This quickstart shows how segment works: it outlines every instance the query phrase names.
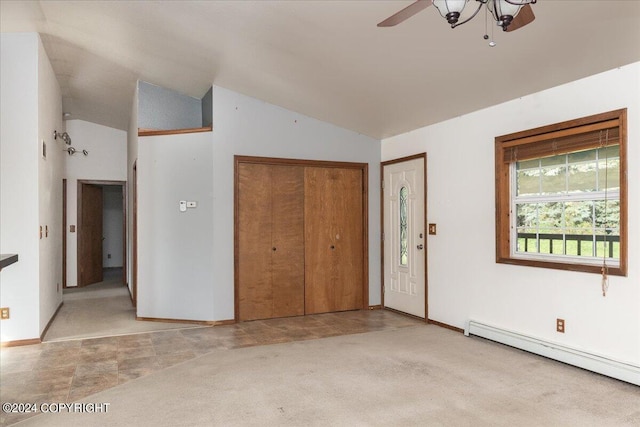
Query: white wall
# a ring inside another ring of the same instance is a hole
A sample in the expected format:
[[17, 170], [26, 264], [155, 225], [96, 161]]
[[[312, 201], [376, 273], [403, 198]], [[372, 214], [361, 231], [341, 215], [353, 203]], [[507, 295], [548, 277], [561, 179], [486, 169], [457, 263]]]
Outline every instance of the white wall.
[[[212, 190], [213, 174], [211, 133], [197, 133], [193, 134], [146, 137], [139, 138], [138, 169], [138, 281], [137, 316], [144, 317], [196, 320], [211, 320], [214, 287], [218, 286], [217, 271], [214, 276], [212, 245], [213, 209]], [[178, 211], [180, 200], [197, 201], [197, 207], [183, 212]]]
[[[382, 160], [388, 160], [427, 151], [428, 222], [438, 223], [438, 234], [428, 239], [429, 318], [462, 328], [467, 320], [472, 319], [556, 342], [640, 366], [640, 180], [640, 62], [620, 68], [384, 140], [382, 146]], [[600, 275], [495, 263], [494, 137], [501, 135], [626, 107], [628, 110], [628, 232], [629, 266], [628, 277], [611, 277], [608, 296], [602, 297]], [[558, 316], [566, 320], [566, 334], [555, 332], [555, 320]]]
[[379, 177], [380, 149], [379, 141], [228, 90], [215, 85], [213, 89], [213, 216], [214, 220], [213, 239], [213, 264], [216, 278], [213, 303], [213, 320], [234, 319], [234, 184], [234, 155], [242, 155], [321, 160], [360, 162], [369, 164], [369, 301], [370, 305], [380, 304], [380, 210]]
[[103, 234], [104, 238], [103, 245], [103, 268], [123, 267], [123, 200], [122, 187], [105, 185], [103, 187]]
[[[62, 130], [62, 112], [60, 88], [38, 34], [34, 33], [1, 34], [1, 89], [0, 200], [0, 253], [18, 253], [20, 260], [0, 273], [0, 305], [10, 308], [11, 318], [2, 322], [2, 342], [38, 339], [62, 301], [61, 283], [62, 273], [62, 143], [53, 139], [53, 130]], [[43, 155], [43, 141], [46, 145], [46, 159]], [[40, 226], [44, 232], [40, 239]]]
[[[38, 101], [38, 144], [40, 151], [38, 158], [39, 170], [39, 224], [48, 231], [40, 240], [39, 279], [39, 299], [40, 303], [39, 332], [43, 331], [62, 302], [62, 203], [63, 149], [64, 143], [60, 140], [54, 140], [53, 135], [54, 130], [62, 131], [62, 100], [60, 88], [50, 62], [38, 36], [38, 84], [39, 88]], [[42, 141], [46, 143], [47, 151], [46, 160], [42, 155]]]
[[127, 135], [127, 210], [127, 236], [126, 248], [127, 266], [130, 266], [127, 270], [127, 285], [132, 293], [133, 285], [133, 254], [132, 250], [133, 228], [133, 199], [134, 195], [133, 186], [133, 167], [134, 163], [137, 159], [138, 153], [138, 88], [137, 84], [132, 102], [131, 115]]
[[[139, 138], [138, 169], [138, 201], [139, 281], [138, 316], [145, 317], [203, 320], [228, 320], [234, 318], [234, 155], [244, 155], [336, 161], [363, 162], [369, 164], [369, 258], [370, 304], [380, 304], [379, 242], [380, 226], [378, 182], [380, 155], [379, 141], [316, 120], [219, 87], [213, 87], [213, 133]], [[179, 200], [196, 200], [199, 208], [183, 213], [178, 212]]]
[[38, 141], [38, 35], [33, 33], [9, 34], [4, 32], [0, 36], [0, 143], [0, 253], [19, 253], [19, 262], [0, 271], [0, 303], [2, 307], [10, 307], [11, 319], [1, 321], [1, 341], [9, 341], [38, 338], [39, 334], [39, 251], [38, 228], [39, 224], [38, 173], [39, 146]]
[[80, 120], [67, 120], [66, 129], [72, 140], [72, 146], [81, 151], [85, 148], [89, 153], [87, 157], [78, 152], [74, 156], [65, 155], [65, 176], [67, 181], [67, 287], [77, 286], [77, 233], [70, 231], [70, 225], [77, 225], [77, 180], [127, 181], [127, 133], [124, 131]]

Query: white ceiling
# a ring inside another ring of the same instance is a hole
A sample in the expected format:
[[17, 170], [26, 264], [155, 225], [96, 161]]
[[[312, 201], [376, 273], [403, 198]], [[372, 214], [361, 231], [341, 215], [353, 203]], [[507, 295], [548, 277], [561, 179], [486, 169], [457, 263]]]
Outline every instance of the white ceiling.
[[533, 7], [537, 20], [510, 34], [494, 28], [496, 47], [491, 48], [482, 37], [485, 33], [484, 12], [463, 26], [452, 30], [433, 6], [393, 28], [376, 28], [376, 24], [412, 1], [98, 1], [0, 1], [0, 28], [2, 32], [39, 31], [63, 91], [63, 109], [75, 118], [127, 130], [136, 79], [141, 79], [200, 99], [212, 83], [379, 139], [388, 137], [640, 60], [640, 0], [540, 0]]

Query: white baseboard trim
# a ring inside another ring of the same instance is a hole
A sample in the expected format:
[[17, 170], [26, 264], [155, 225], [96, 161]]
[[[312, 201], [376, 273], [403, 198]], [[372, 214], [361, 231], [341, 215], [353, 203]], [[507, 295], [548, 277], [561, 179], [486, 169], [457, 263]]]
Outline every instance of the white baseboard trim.
[[470, 320], [467, 324], [464, 332], [466, 336], [473, 335], [484, 338], [546, 357], [636, 385], [640, 385], [640, 366], [631, 364], [588, 352], [505, 329]]

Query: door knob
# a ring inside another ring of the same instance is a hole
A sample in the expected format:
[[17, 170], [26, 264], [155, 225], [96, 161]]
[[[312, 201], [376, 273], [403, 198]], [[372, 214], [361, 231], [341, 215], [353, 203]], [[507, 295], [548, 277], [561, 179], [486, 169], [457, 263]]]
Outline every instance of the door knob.
[[417, 244], [417, 249], [420, 250], [422, 250], [424, 248], [423, 244], [419, 244], [418, 246]]
[[332, 245], [331, 244], [330, 249], [334, 250], [336, 248], [334, 247], [336, 246]]

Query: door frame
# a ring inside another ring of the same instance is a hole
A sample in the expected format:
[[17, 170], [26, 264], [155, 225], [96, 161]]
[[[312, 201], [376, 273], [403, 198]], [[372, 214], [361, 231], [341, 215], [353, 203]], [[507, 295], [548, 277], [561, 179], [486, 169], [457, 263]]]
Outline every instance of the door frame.
[[424, 251], [425, 261], [424, 265], [425, 301], [425, 315], [424, 319], [407, 313], [400, 312], [391, 308], [387, 308], [384, 304], [385, 276], [385, 264], [384, 239], [380, 238], [381, 252], [381, 305], [382, 309], [396, 312], [425, 321], [425, 323], [429, 323], [428, 306], [428, 245], [427, 220], [427, 153], [425, 152], [409, 156], [390, 160], [381, 163], [380, 170], [380, 205], [381, 233], [384, 233], [384, 213], [385, 209], [384, 186], [384, 167], [390, 165], [418, 159], [423, 159], [424, 165], [424, 181], [423, 185], [424, 197], [424, 229], [426, 235], [424, 241]]
[[62, 212], [62, 288], [65, 289], [67, 288], [67, 226], [67, 180], [65, 177], [62, 181], [62, 197], [63, 201]]
[[[123, 284], [126, 285], [127, 271], [126, 248], [127, 241], [126, 218], [126, 181], [98, 180], [91, 180], [77, 179], [77, 199], [76, 238], [79, 243], [80, 239], [80, 236], [82, 232], [82, 189], [84, 184], [103, 186], [107, 185], [112, 186], [119, 186], [122, 188], [123, 224]], [[77, 245], [76, 263], [78, 287], [79, 286], [80, 272], [80, 244]]]
[[131, 297], [133, 306], [137, 308], [137, 277], [138, 267], [137, 250], [138, 246], [137, 233], [137, 215], [138, 209], [137, 198], [138, 194], [137, 181], [137, 159], [133, 162], [132, 171], [132, 232], [131, 230], [132, 272]]
[[368, 233], [369, 229], [368, 224], [368, 163], [363, 163], [332, 161], [312, 160], [281, 158], [263, 157], [236, 155], [234, 157], [234, 318], [237, 323], [239, 319], [239, 284], [238, 280], [239, 266], [238, 260], [239, 252], [239, 228], [238, 224], [239, 210], [238, 189], [239, 185], [239, 175], [238, 171], [240, 163], [264, 164], [284, 166], [288, 165], [291, 166], [356, 169], [361, 170], [362, 174], [362, 199], [363, 249], [363, 270], [362, 309], [369, 309], [369, 246]]

